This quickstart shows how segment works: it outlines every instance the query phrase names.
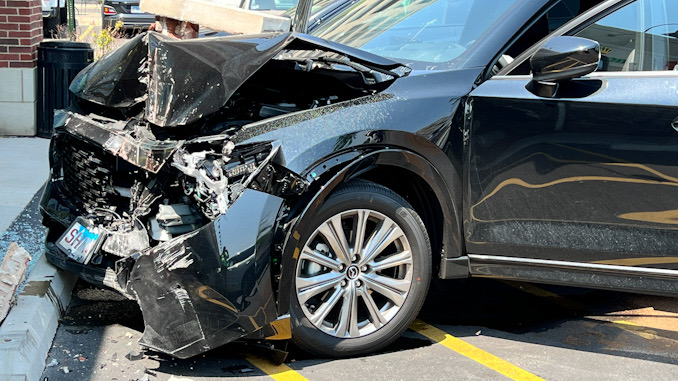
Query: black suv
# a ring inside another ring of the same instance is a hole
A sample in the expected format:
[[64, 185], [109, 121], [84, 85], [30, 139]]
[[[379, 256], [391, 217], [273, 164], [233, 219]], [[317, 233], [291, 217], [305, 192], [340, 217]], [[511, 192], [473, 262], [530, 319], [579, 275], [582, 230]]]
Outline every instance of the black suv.
[[678, 293], [678, 155], [678, 70], [678, 3], [672, 0], [611, 0], [601, 3], [583, 0], [468, 0], [356, 1], [304, 35], [310, 1], [302, 0], [292, 33], [178, 40], [151, 32], [137, 37], [80, 73], [71, 86], [79, 104], [56, 115], [51, 148], [51, 180], [40, 205], [49, 231], [45, 251], [52, 262], [92, 282], [114, 288], [138, 301], [147, 324], [141, 344], [178, 357], [191, 356], [239, 338], [286, 337], [290, 324], [292, 340], [305, 349], [324, 356], [358, 355], [381, 348], [397, 338], [417, 315], [432, 277], [447, 279], [479, 276], [663, 294]]

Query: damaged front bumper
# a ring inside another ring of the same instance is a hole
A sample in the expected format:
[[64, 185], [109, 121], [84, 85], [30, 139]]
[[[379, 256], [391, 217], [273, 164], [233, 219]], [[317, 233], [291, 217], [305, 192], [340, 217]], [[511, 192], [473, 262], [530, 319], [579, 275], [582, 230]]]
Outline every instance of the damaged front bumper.
[[187, 358], [217, 347], [259, 330], [278, 318], [272, 283], [270, 250], [277, 216], [283, 199], [265, 193], [248, 189], [229, 210], [214, 221], [196, 231], [177, 238], [144, 252], [116, 262], [115, 268], [83, 265], [69, 258], [51, 242], [47, 243], [46, 255], [50, 261], [59, 267], [77, 273], [85, 280], [111, 287], [136, 298], [142, 311], [145, 327], [140, 343], [145, 346], [181, 358]]
[[[306, 186], [305, 181], [283, 167], [281, 155], [275, 142], [236, 146], [224, 136], [205, 137], [186, 141], [157, 141], [148, 136], [143, 126], [106, 120], [70, 112], [59, 114], [51, 149], [51, 179], [41, 201], [41, 211], [50, 230], [46, 244], [46, 256], [58, 267], [74, 272], [87, 281], [111, 287], [138, 301], [145, 321], [145, 329], [140, 344], [180, 358], [190, 357], [260, 330], [278, 318], [273, 281], [273, 242], [284, 207], [284, 197], [302, 193]], [[77, 256], [66, 241], [86, 240], [72, 228], [79, 224], [101, 236], [84, 256]]]
[[308, 196], [309, 182], [287, 168], [279, 141], [242, 142], [270, 129], [281, 129], [311, 116], [324, 115], [323, 107], [376, 95], [411, 71], [404, 65], [354, 48], [297, 33], [176, 40], [151, 32], [137, 36], [79, 73], [69, 87], [77, 100], [70, 111], [57, 112], [50, 150], [51, 177], [40, 205], [45, 225], [50, 228], [46, 244], [47, 257], [57, 266], [79, 274], [85, 280], [110, 287], [140, 302], [146, 325], [141, 344], [184, 359], [244, 336], [263, 338], [276, 333], [274, 322], [277, 318], [275, 287], [281, 252], [276, 236], [283, 234], [279, 226]]
[[145, 330], [140, 343], [146, 346], [182, 358], [189, 357], [224, 344], [260, 329], [277, 318], [276, 307], [272, 285], [270, 251], [276, 219], [283, 199], [248, 188], [227, 212], [194, 233], [190, 233], [161, 245], [138, 257], [129, 274], [129, 289], [136, 296], [144, 316]]

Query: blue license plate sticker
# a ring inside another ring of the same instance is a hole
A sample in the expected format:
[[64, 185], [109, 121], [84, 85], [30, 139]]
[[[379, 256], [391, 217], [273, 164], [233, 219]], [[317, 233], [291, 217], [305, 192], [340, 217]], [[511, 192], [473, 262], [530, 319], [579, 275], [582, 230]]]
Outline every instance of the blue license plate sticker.
[[57, 242], [57, 246], [70, 258], [80, 263], [87, 264], [91, 258], [92, 254], [97, 250], [101, 235], [98, 229], [92, 227], [82, 219], [78, 218], [66, 231]]

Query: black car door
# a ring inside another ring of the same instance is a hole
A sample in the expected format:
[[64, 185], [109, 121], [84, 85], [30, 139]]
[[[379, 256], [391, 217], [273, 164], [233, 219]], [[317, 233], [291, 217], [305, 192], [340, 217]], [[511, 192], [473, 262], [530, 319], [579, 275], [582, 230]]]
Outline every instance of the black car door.
[[531, 75], [519, 75], [522, 64], [514, 63], [515, 70], [488, 80], [472, 92], [468, 101], [465, 144], [467, 188], [465, 226], [468, 252], [503, 257], [607, 265], [627, 265], [661, 269], [678, 269], [678, 65], [678, 2], [671, 0], [638, 0], [621, 2], [578, 25], [569, 27], [564, 33], [596, 40], [601, 44], [602, 60], [598, 71], [578, 79], [563, 82], [553, 98], [537, 96], [529, 90]]

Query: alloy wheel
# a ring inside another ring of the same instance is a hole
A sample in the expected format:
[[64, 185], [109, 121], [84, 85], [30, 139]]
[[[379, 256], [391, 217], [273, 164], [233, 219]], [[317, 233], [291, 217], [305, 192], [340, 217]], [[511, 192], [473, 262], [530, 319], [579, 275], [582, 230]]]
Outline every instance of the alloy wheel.
[[321, 224], [309, 238], [299, 256], [296, 274], [296, 291], [300, 306], [307, 319], [319, 330], [337, 338], [355, 338], [364, 336], [376, 331], [393, 319], [405, 302], [412, 283], [413, 259], [409, 241], [398, 224], [384, 214], [368, 209], [355, 209], [342, 212], [331, 217]]

